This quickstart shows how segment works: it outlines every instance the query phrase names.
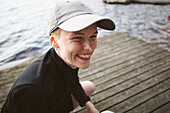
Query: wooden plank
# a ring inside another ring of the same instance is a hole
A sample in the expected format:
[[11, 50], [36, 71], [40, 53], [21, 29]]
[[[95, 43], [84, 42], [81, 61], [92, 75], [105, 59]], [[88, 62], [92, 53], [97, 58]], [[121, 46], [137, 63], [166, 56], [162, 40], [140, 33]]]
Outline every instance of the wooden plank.
[[[122, 55], [126, 55], [126, 57], [130, 54], [130, 52], [132, 55], [136, 53], [131, 53], [131, 50], [132, 51], [137, 53], [137, 51], [145, 51], [147, 51], [143, 49], [143, 50], [140, 49], [143, 48], [142, 46], [146, 47], [144, 46], [146, 46], [149, 44], [145, 45], [138, 46], [140, 45], [137, 44], [136, 48], [135, 46], [136, 42], [135, 41], [133, 46], [132, 45], [124, 44], [124, 45], [120, 45], [120, 46], [125, 48], [120, 49], [119, 52], [115, 53], [116, 52], [109, 50], [111, 51], [104, 51], [107, 53], [103, 55], [104, 52], [101, 51], [101, 55], [97, 54], [99, 55], [95, 55], [95, 53], [93, 59], [91, 62], [92, 62], [90, 68], [82, 71], [81, 69], [79, 73], [80, 74], [80, 78], [86, 77], [86, 75], [90, 75], [98, 72], [102, 70], [99, 69], [103, 68], [104, 69], [103, 65], [102, 67], [101, 65], [105, 64], [103, 63], [106, 62], [104, 63], [108, 65], [104, 65], [107, 66], [109, 65], [108, 62], [110, 63], [112, 62], [112, 58], [113, 59], [117, 60], [122, 58], [121, 57]], [[127, 49], [127, 46], [126, 45], [131, 46], [129, 47], [135, 47], [132, 49]], [[142, 44], [146, 44], [146, 43], [139, 41], [138, 43]], [[156, 46], [151, 46], [151, 44], [149, 48], [146, 49], [153, 48]], [[152, 51], [150, 52], [154, 52], [156, 51]], [[93, 69], [95, 68], [97, 67], [97, 69]], [[117, 47], [112, 47], [115, 48]], [[159, 49], [161, 48], [156, 48]], [[111, 61], [108, 60], [110, 60], [111, 58]], [[139, 50], [138, 48], [139, 46]], [[99, 64], [100, 66], [98, 66]], [[135, 49], [137, 50], [134, 50]], [[96, 57], [97, 56], [99, 57]], [[103, 64], [100, 64], [101, 63]]]
[[151, 112], [149, 113], [170, 113], [170, 102], [168, 102], [158, 108]]
[[[159, 76], [155, 76], [154, 78], [150, 79], [147, 80], [143, 82], [138, 84], [139, 85], [136, 85], [131, 88], [117, 94], [109, 98], [104, 99], [104, 100], [99, 103], [96, 104], [96, 107], [101, 110], [104, 109], [106, 109], [112, 106], [123, 102], [130, 98], [131, 98], [136, 95], [141, 93], [147, 89], [148, 89], [165, 80], [170, 77], [167, 76], [168, 73], [170, 73], [170, 71], [166, 71]], [[120, 109], [118, 110], [125, 110], [125, 108], [123, 109], [118, 108]], [[110, 109], [113, 110], [115, 111], [115, 109]], [[169, 87], [168, 85], [167, 87]]]
[[[107, 109], [118, 112], [120, 112], [115, 110], [117, 109], [109, 109], [111, 106], [116, 105], [122, 103], [128, 99], [131, 98], [136, 95], [141, 93], [147, 89], [149, 89], [149, 88], [154, 86], [160, 82], [167, 80], [165, 79], [167, 78], [163, 78], [168, 76], [165, 75], [168, 75], [166, 74], [170, 72], [165, 72], [167, 73], [164, 73], [160, 76], [165, 76], [160, 80], [159, 78], [158, 80], [159, 76], [156, 76], [157, 78], [152, 80], [153, 79], [150, 79], [144, 82], [139, 85], [137, 85], [133, 87], [132, 88], [119, 93], [120, 94], [113, 95], [112, 97], [104, 99], [104, 100], [99, 103], [98, 102], [95, 106], [101, 111]], [[87, 110], [83, 110], [79, 112], [84, 113], [87, 112], [85, 111]], [[119, 110], [123, 110], [126, 108], [121, 109], [120, 107]], [[147, 87], [142, 87], [145, 86]], [[151, 84], [148, 84], [149, 83]], [[147, 84], [149, 85], [146, 85]]]
[[132, 37], [124, 33], [119, 32], [115, 32], [117, 33], [114, 33], [110, 35], [106, 35], [102, 37], [100, 37], [96, 40], [98, 40], [99, 49], [101, 44], [103, 45], [107, 45], [107, 44], [112, 42], [113, 43], [117, 44], [118, 43], [119, 43], [123, 42], [121, 43], [128, 41], [129, 40], [136, 39], [136, 37]]
[[96, 91], [94, 93], [92, 98], [93, 102], [95, 102], [103, 100], [105, 98], [122, 91], [138, 84], [139, 83], [144, 81], [157, 75], [163, 71], [167, 70], [168, 68], [169, 70], [170, 64], [167, 65], [160, 65], [160, 66], [153, 69], [151, 70], [153, 71], [147, 71], [144, 73], [138, 74], [140, 73], [136, 73], [136, 75], [128, 74], [125, 76], [120, 76], [119, 78], [113, 79], [109, 81], [104, 83], [97, 86], [96, 87]]
[[16, 73], [21, 73], [28, 65], [34, 61], [39, 57], [42, 55], [37, 55], [39, 56], [36, 56], [33, 58], [25, 62], [15, 66], [11, 68], [3, 69], [5, 70], [0, 70], [0, 79], [1, 77], [1, 76], [5, 76], [9, 74]]
[[[151, 50], [149, 51], [151, 51], [156, 48], [152, 47], [151, 47], [144, 44], [143, 46], [145, 47], [143, 47], [139, 46], [134, 48], [135, 49], [127, 50], [126, 52], [126, 50], [121, 53], [121, 52], [115, 55], [116, 54], [111, 54], [107, 55], [107, 57], [97, 62], [93, 65], [92, 64], [88, 70], [81, 70], [81, 73], [78, 74], [80, 74], [80, 78], [83, 78], [87, 76], [88, 75], [95, 74], [93, 73], [98, 73], [100, 69], [101, 70], [105, 69], [106, 68], [102, 66], [109, 66], [109, 64], [114, 65], [116, 65], [120, 63], [125, 62], [129, 57], [129, 61], [131, 58], [135, 58], [135, 55], [141, 54], [140, 53], [136, 51], [145, 51], [147, 52], [150, 48]], [[101, 64], [104, 63], [105, 61], [105, 64], [108, 64], [106, 65]], [[114, 64], [112, 63], [113, 61], [114, 63]]]
[[[138, 53], [140, 52], [136, 53], [137, 50], [136, 50], [134, 49], [128, 52], [124, 52], [117, 55], [113, 54], [106, 55], [108, 56], [106, 58], [101, 60], [90, 66], [91, 67], [87, 70], [82, 70], [80, 74], [79, 72], [80, 78], [82, 78], [82, 79], [99, 72], [104, 70], [109, 67], [118, 65], [119, 64], [131, 59], [135, 58], [137, 56], [142, 54], [144, 52]], [[146, 49], [146, 53], [148, 51], [149, 47], [145, 45], [144, 48], [138, 47], [141, 49], [138, 49], [138, 50], [143, 51]], [[136, 54], [136, 55], [133, 54], [137, 53]], [[151, 48], [154, 49], [156, 48]]]
[[[101, 58], [100, 54], [101, 55], [103, 56], [101, 57], [106, 57], [104, 56], [108, 54], [108, 51], [112, 51], [113, 52], [111, 53], [116, 55], [117, 51], [119, 53], [125, 49], [128, 50], [126, 49], [135, 48], [132, 46], [130, 46], [133, 42], [135, 47], [135, 45], [139, 46], [143, 44], [143, 43], [140, 42], [135, 40], [128, 40], [128, 41], [116, 44], [110, 43], [112, 44], [108, 44], [105, 46], [106, 45], [101, 45], [101, 47], [96, 49], [94, 53], [94, 56], [92, 58], [92, 65], [94, 61], [95, 63], [96, 61], [96, 59]], [[126, 45], [123, 44], [127, 43], [126, 44]]]
[[2, 100], [3, 102], [5, 100], [8, 93], [13, 84], [13, 83], [9, 84], [5, 84], [1, 89], [0, 96], [0, 104]]
[[149, 4], [156, 4], [161, 5], [170, 4], [170, 0], [133, 0], [134, 3], [138, 3]]
[[[125, 51], [133, 49], [136, 47], [137, 47], [141, 46], [140, 47], [145, 43], [141, 43], [141, 41], [137, 41], [133, 39], [134, 40], [128, 40], [128, 41], [116, 44], [114, 44], [110, 42], [109, 43], [111, 44], [104, 45], [100, 45], [100, 49], [99, 47], [95, 50], [94, 55], [92, 58], [91, 64], [94, 64], [92, 63], [98, 61], [102, 58], [103, 59], [109, 55], [108, 51], [112, 51], [111, 52], [110, 54], [114, 54], [115, 55], [119, 54], [123, 52], [127, 52]], [[134, 44], [133, 45], [133, 46], [130, 45]]]
[[[115, 71], [115, 67], [112, 67], [104, 70], [98, 73], [93, 74], [93, 76], [90, 76], [86, 77], [86, 79], [83, 78], [82, 80], [91, 80], [97, 85], [109, 80], [124, 74], [129, 72], [131, 71], [135, 72], [135, 69], [137, 69], [144, 66], [148, 64], [150, 65], [147, 67], [154, 65], [156, 65], [154, 64], [158, 62], [159, 62], [163, 64], [164, 62], [163, 63], [164, 59], [163, 61], [164, 57], [168, 56], [166, 57], [169, 57], [166, 59], [169, 59], [170, 58], [166, 53], [161, 55], [160, 54], [156, 55], [151, 58], [148, 58], [148, 60], [143, 60], [137, 63], [131, 65], [125, 68], [120, 69]], [[150, 63], [151, 63], [153, 64], [149, 64]], [[162, 61], [161, 59], [162, 57]], [[147, 68], [146, 66], [145, 68]], [[154, 62], [155, 60], [155, 63]]]
[[[149, 49], [149, 48], [153, 49], [149, 46], [146, 45], [148, 44], [138, 45], [139, 44], [135, 45], [134, 44], [133, 48], [130, 48], [126, 47], [128, 48], [124, 47], [127, 49], [123, 49], [123, 51], [116, 52], [116, 53], [111, 51], [107, 51], [107, 54], [101, 55], [97, 55], [100, 56], [99, 58], [96, 58], [97, 54], [96, 56], [95, 54], [94, 59], [96, 59], [91, 65], [89, 69], [84, 70], [80, 70], [79, 74], [81, 74], [80, 78], [81, 76], [81, 78], [87, 76], [85, 75], [89, 75], [90, 73], [92, 74], [96, 72], [98, 72], [99, 69], [104, 67], [101, 67], [101, 63], [104, 63], [105, 61], [105, 64], [108, 63], [109, 62], [110, 64], [113, 60], [115, 61], [121, 58], [122, 57], [126, 57], [127, 59], [127, 55], [133, 55], [138, 52], [136, 51], [139, 50], [144, 51], [144, 49]], [[95, 67], [99, 66], [98, 68], [94, 70], [94, 69], [91, 68], [97, 68]], [[144, 46], [144, 48], [140, 48], [143, 46]], [[110, 62], [108, 61], [111, 60]], [[106, 65], [107, 66], [109, 64]]]
[[[159, 54], [164, 51], [161, 50], [163, 49], [152, 48], [152, 50], [155, 50], [157, 49], [158, 50], [154, 52], [150, 52], [151, 50], [150, 48], [149, 50], [148, 46], [145, 46], [145, 47], [140, 49], [141, 52], [137, 52], [136, 50], [131, 50], [131, 51], [127, 53], [123, 53], [120, 55], [116, 56], [112, 58], [113, 57], [100, 61], [101, 62], [96, 62], [95, 65], [90, 66], [89, 71], [92, 72], [88, 74], [90, 75], [88, 76], [93, 75], [96, 73], [100, 73], [99, 72], [104, 70], [110, 67], [113, 67], [114, 66], [116, 70], [119, 66], [120, 69], [127, 66], [135, 63], [144, 59], [145, 57], [145, 59], [153, 56], [157, 54]], [[87, 76], [87, 75], [83, 77], [82, 76], [82, 75], [79, 76], [82, 78], [88, 77]], [[97, 67], [98, 71], [97, 69], [96, 72], [92, 70], [95, 70]], [[86, 74], [86, 70], [84, 73], [80, 73], [82, 74]]]
[[[130, 113], [148, 113], [150, 109], [150, 111], [151, 111], [157, 107], [158, 106], [162, 104], [161, 102], [158, 104], [154, 106], [152, 103], [152, 108], [150, 108], [144, 107], [146, 108], [144, 111], [144, 109], [138, 106], [142, 106], [146, 104], [146, 106], [149, 106], [146, 102], [153, 98], [153, 97], [156, 98], [156, 96], [157, 96], [165, 91], [169, 90], [170, 80], [170, 79], [164, 79], [166, 80], [150, 87], [134, 96], [116, 105], [111, 108], [109, 108], [113, 110], [117, 113], [121, 113], [125, 112]], [[170, 100], [166, 98], [166, 100], [170, 101]], [[160, 101], [162, 100], [160, 99], [159, 99]], [[147, 108], [148, 111], [146, 111]], [[165, 102], [166, 104], [166, 101]]]
[[[122, 97], [118, 98], [123, 101], [121, 101], [121, 102], [117, 104], [117, 106], [115, 107], [114, 105], [112, 108], [109, 109], [115, 111], [115, 112], [119, 112], [119, 113], [123, 112], [127, 109], [129, 109], [134, 105], [139, 104], [144, 101], [148, 99], [149, 98], [150, 98], [158, 93], [163, 90], [169, 89], [169, 85], [170, 81], [169, 77], [167, 76], [170, 72], [170, 71], [166, 71], [159, 76], [157, 76], [152, 79], [150, 79], [144, 82], [139, 85], [136, 86], [131, 89], [128, 90], [123, 93], [124, 95], [128, 95], [124, 97], [126, 97], [127, 98], [123, 100], [121, 99]], [[121, 103], [125, 105], [122, 110], [119, 104]], [[136, 94], [132, 95], [129, 93], [134, 93]], [[130, 101], [132, 98], [133, 102]], [[129, 94], [131, 95], [130, 97], [128, 96]], [[115, 108], [117, 107], [119, 108], [117, 109]], [[137, 98], [134, 97], [138, 96], [137, 97]], [[155, 87], [154, 89], [152, 88]], [[129, 102], [129, 107], [128, 105]], [[161, 88], [160, 86], [161, 84]], [[148, 91], [149, 89], [149, 93]], [[114, 101], [113, 99], [112, 101]], [[141, 89], [138, 89], [139, 88]], [[126, 101], [128, 102], [125, 102]]]
[[7, 76], [1, 77], [0, 82], [0, 90], [4, 85], [5, 84], [9, 84], [14, 82], [18, 76], [18, 74], [16, 73], [12, 74], [10, 74]]
[[[115, 39], [115, 37], [111, 37], [109, 41], [107, 38], [111, 36], [102, 37], [98, 39], [99, 41], [98, 42], [98, 46], [94, 53], [95, 59], [94, 57], [94, 60], [92, 56], [92, 60], [91, 63], [93, 63], [96, 59], [97, 58], [98, 54], [105, 53], [105, 52], [108, 53], [108, 51], [112, 51], [114, 53], [121, 50], [126, 49], [129, 45], [133, 44], [135, 45], [139, 45], [143, 43], [141, 42], [145, 43], [144, 42], [140, 40], [136, 40], [134, 37], [130, 37], [125, 34], [123, 35], [122, 33], [121, 36], [118, 36], [120, 37]], [[102, 43], [104, 42], [99, 40], [100, 39], [105, 40], [105, 43]], [[133, 46], [129, 46], [132, 47], [133, 49]], [[96, 54], [97, 54], [96, 57], [95, 54]], [[101, 56], [104, 57], [104, 56], [105, 55]], [[100, 55], [99, 59], [101, 57]], [[117, 34], [116, 32], [115, 34]], [[115, 36], [117, 37], [117, 35]]]
[[123, 4], [127, 4], [131, 3], [131, 0], [103, 0], [103, 2], [111, 4], [117, 4], [118, 3]]
[[[138, 74], [140, 73], [135, 73], [137, 74], [132, 76], [132, 74], [126, 74], [122, 76], [119, 78], [114, 79], [105, 83], [101, 84], [100, 85], [96, 87], [96, 90], [93, 95], [92, 98], [91, 97], [93, 103], [96, 103], [102, 101], [100, 100], [105, 100], [105, 98], [107, 98], [113, 95], [119, 94], [118, 93], [130, 88], [134, 86], [139, 84], [140, 83], [152, 78], [155, 76], [159, 75], [162, 72], [168, 69], [169, 69], [170, 65], [170, 63], [168, 64], [164, 63], [166, 64], [161, 65], [157, 64], [159, 65], [155, 67], [152, 68], [154, 69], [147, 69], [150, 70], [145, 72], [145, 73]], [[167, 60], [169, 60], [168, 58]]]
[[115, 34], [106, 36], [99, 38], [98, 39], [98, 48], [109, 47], [110, 47], [110, 44], [113, 45], [124, 43], [125, 43], [131, 40], [136, 40], [137, 42], [136, 38], [128, 36], [129, 35], [122, 33], [124, 34], [120, 33], [122, 34], [116, 33]]
[[[104, 59], [105, 59], [119, 55], [123, 53], [126, 53], [132, 50], [146, 46], [148, 46], [148, 44], [146, 43], [142, 43], [139, 41], [134, 40], [130, 40], [130, 41], [119, 44], [118, 45], [114, 45], [110, 47], [108, 47], [108, 49], [99, 48], [98, 47], [94, 53], [93, 57], [92, 58], [91, 64], [92, 66], [94, 62], [95, 63]], [[133, 45], [132, 47], [132, 43], [134, 43]], [[96, 52], [99, 51], [98, 53]]]
[[[109, 38], [107, 38], [111, 36], [102, 37], [98, 39], [98, 46], [96, 50], [95, 49], [95, 53], [97, 51], [99, 54], [102, 50], [104, 53], [105, 50], [103, 49], [109, 49], [109, 47], [115, 46], [123, 43], [127, 43], [128, 41], [135, 40], [134, 38], [128, 37], [124, 34], [125, 35], [121, 34], [119, 37], [119, 35], [117, 36], [116, 34], [116, 37]], [[102, 41], [99, 40], [102, 39]], [[128, 38], [125, 38], [126, 37]]]
[[[162, 92], [159, 91], [162, 90], [162, 87], [166, 87], [170, 85], [170, 78], [169, 81], [167, 79], [166, 83], [168, 84], [164, 84], [165, 82], [162, 84], [160, 84], [160, 87], [155, 87], [146, 91], [147, 92], [143, 92], [139, 95], [138, 96], [140, 97], [136, 98], [134, 98], [132, 99], [136, 102], [135, 100], [137, 99], [138, 101], [140, 100], [145, 101], [139, 105], [138, 105], [134, 108], [127, 111], [126, 113], [147, 113], [151, 112], [156, 108], [160, 106], [166, 104], [164, 103], [170, 102], [170, 88]], [[147, 101], [146, 97], [148, 97], [149, 99]], [[170, 106], [169, 109], [166, 110], [170, 111]], [[142, 93], [147, 93], [143, 95], [142, 94]], [[152, 97], [149, 98], [149, 96], [154, 96]], [[154, 93], [158, 95], [153, 95]], [[129, 103], [133, 103], [132, 101]], [[159, 93], [159, 94], [156, 93], [160, 92]], [[127, 106], [127, 105], [128, 104], [124, 105]], [[163, 85], [165, 86], [162, 86]], [[143, 96], [140, 96], [141, 95]]]
[[[155, 76], [158, 76], [156, 75], [160, 73], [155, 73], [157, 74], [148, 77], [144, 77], [144, 74], [137, 77], [135, 77], [129, 80], [121, 82], [120, 83], [108, 88], [105, 88], [103, 91], [93, 95], [92, 98], [92, 102], [95, 103], [100, 103], [98, 102], [105, 100], [103, 99], [108, 98], [119, 93], [120, 92], [121, 92], [135, 86], [135, 85], [139, 85], [137, 84], [144, 82], [146, 80], [150, 79]], [[146, 75], [148, 75], [147, 72]], [[141, 79], [143, 80], [140, 80]], [[137, 81], [138, 80], [140, 81]], [[135, 83], [132, 83], [133, 82]]]
[[[159, 75], [157, 75], [144, 81], [140, 82], [136, 85], [126, 89], [126, 90], [120, 92], [112, 95], [110, 97], [106, 97], [101, 101], [100, 101], [94, 105], [101, 111], [107, 109], [111, 107], [119, 104], [122, 103], [128, 99], [131, 98], [136, 95], [139, 94], [148, 89], [166, 80], [170, 77], [166, 75], [170, 73], [170, 70], [166, 70], [168, 71], [165, 71]], [[87, 111], [83, 109], [82, 111], [80, 110], [81, 113], [85, 113]], [[109, 110], [115, 111], [117, 113], [117, 110], [112, 108]], [[165, 86], [169, 88], [169, 85], [165, 85]], [[124, 109], [126, 108], [122, 109], [122, 110], [126, 110]], [[121, 108], [118, 109], [121, 110]], [[114, 92], [113, 90], [112, 92]], [[105, 96], [104, 94], [103, 96]]]
[[149, 4], [162, 5], [170, 4], [170, 0], [103, 0], [103, 2], [111, 4], [128, 4], [132, 3], [145, 4]]

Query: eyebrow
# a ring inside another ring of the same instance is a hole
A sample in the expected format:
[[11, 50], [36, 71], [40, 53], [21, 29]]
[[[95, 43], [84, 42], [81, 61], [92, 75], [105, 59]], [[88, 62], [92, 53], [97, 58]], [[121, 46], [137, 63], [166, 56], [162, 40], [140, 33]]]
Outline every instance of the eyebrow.
[[[75, 32], [74, 35], [86, 35], [83, 33], [79, 32]], [[98, 32], [97, 31], [92, 34], [97, 34]]]

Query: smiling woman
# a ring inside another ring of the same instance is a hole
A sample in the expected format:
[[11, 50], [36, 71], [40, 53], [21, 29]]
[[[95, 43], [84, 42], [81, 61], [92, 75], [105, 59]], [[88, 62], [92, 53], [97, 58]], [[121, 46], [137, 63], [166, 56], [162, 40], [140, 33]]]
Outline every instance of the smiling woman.
[[28, 67], [20, 76], [14, 84], [9, 92], [8, 97], [2, 109], [2, 113], [68, 113], [74, 109], [79, 106], [85, 106], [89, 113], [100, 113], [90, 101], [90, 96], [93, 92], [95, 90], [95, 86], [92, 82], [88, 81], [79, 82], [78, 72], [79, 68], [82, 69], [88, 68], [90, 65], [90, 60], [93, 53], [97, 46], [97, 33], [98, 35], [97, 27], [109, 30], [115, 30], [115, 24], [110, 18], [97, 16], [94, 12], [85, 5], [80, 2], [76, 1], [63, 1], [56, 4], [55, 8], [51, 10], [51, 15], [49, 21], [49, 27], [50, 43], [52, 47], [49, 51], [39, 58]]

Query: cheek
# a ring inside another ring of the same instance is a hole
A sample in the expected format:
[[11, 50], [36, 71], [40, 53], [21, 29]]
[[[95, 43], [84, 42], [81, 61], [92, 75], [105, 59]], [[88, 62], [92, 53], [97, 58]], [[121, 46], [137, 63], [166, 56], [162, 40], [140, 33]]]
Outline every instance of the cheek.
[[73, 49], [71, 50], [78, 54], [80, 51], [81, 53], [82, 47], [83, 44], [82, 43], [75, 43], [69, 48]]
[[94, 47], [94, 51], [97, 47], [97, 40], [93, 43]]
[[72, 44], [74, 45], [69, 45], [66, 50], [67, 53], [70, 57], [75, 58], [77, 54], [79, 54], [81, 51], [81, 46], [77, 44]]

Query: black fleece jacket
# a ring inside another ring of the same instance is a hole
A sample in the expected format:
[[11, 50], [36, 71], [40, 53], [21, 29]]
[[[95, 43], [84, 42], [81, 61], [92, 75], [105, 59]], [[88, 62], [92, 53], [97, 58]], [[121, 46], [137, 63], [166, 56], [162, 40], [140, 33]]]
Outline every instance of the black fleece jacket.
[[53, 48], [52, 47], [49, 51], [34, 62], [29, 66], [26, 69], [19, 77], [14, 84], [11, 89], [1, 112], [2, 113], [67, 113], [73, 110], [73, 106], [71, 96], [72, 95], [73, 95], [82, 107], [85, 103], [91, 99], [85, 94], [85, 93], [82, 87], [79, 82], [78, 73], [78, 68], [74, 69], [71, 68], [58, 56]]

